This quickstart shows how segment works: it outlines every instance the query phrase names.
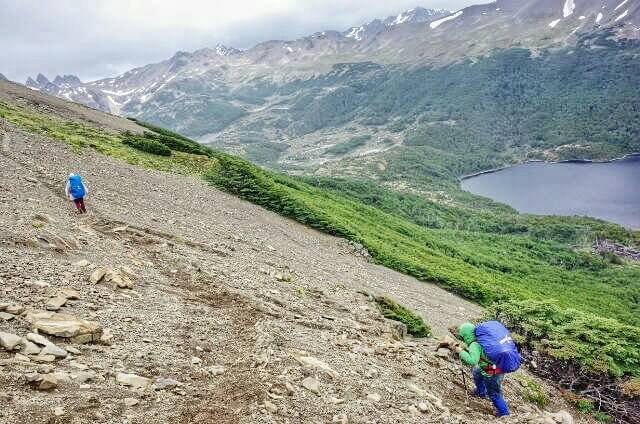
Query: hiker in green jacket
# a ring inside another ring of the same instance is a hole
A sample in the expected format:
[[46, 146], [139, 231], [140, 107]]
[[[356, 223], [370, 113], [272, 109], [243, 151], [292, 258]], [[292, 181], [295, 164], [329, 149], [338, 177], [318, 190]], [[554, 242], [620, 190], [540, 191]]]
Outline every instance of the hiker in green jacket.
[[493, 403], [497, 411], [496, 416], [506, 416], [510, 415], [509, 409], [502, 393], [502, 383], [504, 378], [504, 374], [496, 374], [494, 371], [496, 367], [486, 356], [483, 347], [476, 340], [475, 329], [475, 325], [471, 323], [464, 323], [458, 329], [459, 335], [467, 345], [466, 350], [459, 345], [455, 349], [464, 363], [473, 367], [473, 373], [474, 381], [476, 386], [475, 395], [482, 398], [489, 397]]

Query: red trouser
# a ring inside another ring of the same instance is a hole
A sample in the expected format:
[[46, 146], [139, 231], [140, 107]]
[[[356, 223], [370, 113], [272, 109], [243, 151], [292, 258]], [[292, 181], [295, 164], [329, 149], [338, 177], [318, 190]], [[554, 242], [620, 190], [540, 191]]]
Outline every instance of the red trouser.
[[87, 213], [83, 198], [77, 198], [79, 199], [74, 199], [74, 204], [75, 202], [76, 207], [80, 213]]

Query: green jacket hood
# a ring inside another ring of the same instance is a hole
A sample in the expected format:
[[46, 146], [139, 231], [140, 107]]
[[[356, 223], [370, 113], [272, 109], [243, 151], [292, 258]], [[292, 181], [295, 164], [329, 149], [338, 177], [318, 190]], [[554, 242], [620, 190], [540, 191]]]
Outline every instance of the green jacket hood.
[[475, 330], [475, 325], [471, 323], [463, 323], [459, 328], [459, 335], [464, 341], [467, 345], [469, 345], [474, 342], [476, 341]]

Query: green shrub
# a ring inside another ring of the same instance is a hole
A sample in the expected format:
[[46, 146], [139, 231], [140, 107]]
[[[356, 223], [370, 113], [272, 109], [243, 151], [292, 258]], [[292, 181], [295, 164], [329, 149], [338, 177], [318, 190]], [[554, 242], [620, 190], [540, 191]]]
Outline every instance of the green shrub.
[[521, 380], [523, 384], [525, 390], [524, 394], [524, 398], [528, 401], [537, 405], [542, 408], [546, 407], [549, 403], [549, 397], [541, 386], [528, 376], [522, 375]]
[[613, 417], [607, 414], [600, 411], [597, 411], [593, 413], [595, 419], [600, 422], [607, 423], [613, 421]]
[[576, 403], [576, 408], [580, 411], [584, 413], [590, 413], [594, 411], [595, 410], [595, 406], [593, 401], [586, 399], [578, 399]]
[[640, 328], [589, 313], [561, 307], [554, 302], [526, 300], [527, 301], [512, 301], [494, 305], [487, 310], [487, 318], [498, 319], [522, 337], [526, 346], [542, 352], [559, 361], [574, 363], [595, 374], [607, 373], [612, 376], [619, 377], [627, 374], [640, 376]]
[[400, 305], [388, 298], [380, 296], [375, 298], [375, 300], [383, 316], [386, 318], [404, 323], [407, 327], [407, 332], [415, 337], [428, 337], [432, 334], [431, 329], [423, 320], [420, 316], [405, 307]]
[[329, 148], [325, 152], [325, 154], [334, 155], [341, 155], [345, 154], [362, 146], [366, 144], [372, 137], [371, 135], [362, 135], [351, 138], [349, 141], [343, 143], [337, 144]]
[[122, 143], [129, 146], [141, 151], [161, 156], [171, 156], [171, 149], [166, 146], [158, 141], [140, 136], [132, 135], [128, 134], [122, 141]]

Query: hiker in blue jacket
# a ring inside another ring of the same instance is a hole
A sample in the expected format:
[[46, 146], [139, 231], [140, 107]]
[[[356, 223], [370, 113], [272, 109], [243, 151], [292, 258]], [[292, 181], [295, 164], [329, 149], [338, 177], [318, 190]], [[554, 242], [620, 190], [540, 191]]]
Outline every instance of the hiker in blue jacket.
[[86, 186], [83, 181], [81, 176], [73, 173], [72, 172], [69, 176], [66, 186], [65, 191], [68, 198], [73, 201], [79, 213], [82, 214], [87, 213], [87, 211], [84, 203], [84, 199], [89, 192], [88, 188]]
[[482, 345], [477, 341], [476, 334], [476, 326], [471, 323], [464, 323], [458, 328], [459, 335], [466, 344], [466, 349], [458, 346], [454, 349], [458, 353], [462, 362], [473, 367], [473, 373], [474, 381], [476, 386], [475, 395], [482, 398], [489, 397], [497, 411], [495, 416], [507, 416], [511, 414], [502, 392], [502, 384], [505, 374], [496, 364], [489, 359]]

